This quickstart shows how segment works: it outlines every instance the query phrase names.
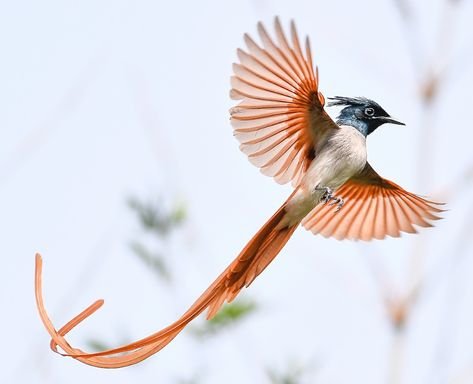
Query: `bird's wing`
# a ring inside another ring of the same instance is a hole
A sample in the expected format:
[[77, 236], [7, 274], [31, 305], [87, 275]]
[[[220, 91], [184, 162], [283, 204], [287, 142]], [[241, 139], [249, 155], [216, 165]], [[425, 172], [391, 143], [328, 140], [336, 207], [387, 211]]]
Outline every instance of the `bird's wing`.
[[338, 129], [337, 125], [328, 115], [323, 108], [325, 103], [324, 97], [318, 90], [318, 74], [313, 68], [309, 41], [306, 37], [304, 57], [294, 23], [291, 23], [291, 41], [286, 38], [278, 18], [275, 18], [276, 42], [272, 39], [260, 22], [257, 29], [262, 42], [261, 47], [245, 33], [244, 39], [249, 52], [237, 49], [239, 62], [233, 65], [234, 75], [231, 79], [232, 88], [231, 97], [240, 101], [238, 105], [230, 110], [232, 124], [235, 136], [241, 144], [240, 148], [254, 165], [260, 168], [263, 174], [273, 177], [277, 182], [282, 184], [292, 181], [293, 185], [297, 185], [315, 155], [316, 148], [331, 130]]
[[348, 180], [345, 184], [336, 191], [336, 195], [344, 199], [345, 204], [337, 213], [332, 205], [326, 204], [319, 204], [302, 220], [302, 225], [315, 234], [319, 233], [326, 237], [334, 237], [338, 239], [369, 240], [386, 238], [386, 236], [399, 237], [401, 232], [416, 233], [414, 225], [422, 227], [431, 227], [430, 221], [440, 219], [434, 214], [444, 211], [437, 207], [441, 204], [429, 201], [405, 190], [394, 183], [379, 176], [367, 162], [362, 172]]

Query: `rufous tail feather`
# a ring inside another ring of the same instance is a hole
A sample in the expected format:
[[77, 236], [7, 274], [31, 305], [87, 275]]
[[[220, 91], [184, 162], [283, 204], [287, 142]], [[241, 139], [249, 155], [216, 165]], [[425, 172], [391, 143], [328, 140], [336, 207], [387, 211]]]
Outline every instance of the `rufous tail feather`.
[[207, 319], [211, 319], [218, 311], [225, 301], [231, 302], [244, 287], [248, 287], [261, 272], [266, 268], [282, 249], [297, 227], [299, 223], [284, 227], [279, 226], [286, 213], [287, 200], [253, 237], [243, 249], [238, 256], [177, 321], [160, 331], [138, 341], [116, 348], [94, 353], [87, 353], [70, 345], [64, 337], [67, 333], [93, 313], [104, 303], [100, 300], [94, 303], [57, 331], [50, 320], [43, 304], [41, 276], [42, 266], [42, 260], [39, 254], [36, 258], [36, 282], [35, 287], [37, 304], [41, 318], [51, 337], [51, 347], [56, 353], [58, 346], [62, 348], [65, 356], [70, 356], [86, 364], [104, 368], [118, 368], [138, 363], [165, 347], [194, 319], [208, 308]]

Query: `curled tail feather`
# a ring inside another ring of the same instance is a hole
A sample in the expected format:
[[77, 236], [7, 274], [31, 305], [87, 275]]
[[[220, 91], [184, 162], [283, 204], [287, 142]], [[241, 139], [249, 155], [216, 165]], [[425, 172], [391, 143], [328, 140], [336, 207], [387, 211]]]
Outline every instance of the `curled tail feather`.
[[57, 331], [48, 316], [43, 303], [41, 278], [42, 262], [41, 256], [36, 255], [36, 279], [35, 288], [37, 305], [42, 320], [51, 337], [51, 347], [56, 353], [59, 345], [64, 351], [64, 355], [72, 357], [86, 364], [103, 368], [118, 368], [138, 363], [165, 347], [194, 319], [208, 308], [207, 320], [214, 317], [225, 301], [231, 302], [244, 287], [248, 287], [261, 272], [271, 263], [287, 242], [297, 227], [299, 223], [281, 228], [280, 224], [286, 213], [287, 200], [253, 237], [243, 249], [238, 256], [177, 321], [162, 330], [142, 339], [124, 346], [95, 353], [87, 353], [70, 345], [63, 336], [97, 310], [104, 302], [99, 300], [87, 308]]

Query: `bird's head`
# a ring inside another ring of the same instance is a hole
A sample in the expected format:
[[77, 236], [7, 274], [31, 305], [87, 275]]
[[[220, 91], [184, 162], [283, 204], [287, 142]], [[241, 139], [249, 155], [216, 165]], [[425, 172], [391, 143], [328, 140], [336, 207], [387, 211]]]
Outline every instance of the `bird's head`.
[[352, 98], [336, 96], [329, 99], [328, 106], [345, 106], [340, 112], [336, 122], [340, 125], [347, 125], [352, 126], [359, 130], [365, 137], [370, 134], [380, 126], [385, 123], [390, 123], [400, 125], [405, 125], [405, 124], [394, 119], [377, 103], [373, 101], [363, 97]]

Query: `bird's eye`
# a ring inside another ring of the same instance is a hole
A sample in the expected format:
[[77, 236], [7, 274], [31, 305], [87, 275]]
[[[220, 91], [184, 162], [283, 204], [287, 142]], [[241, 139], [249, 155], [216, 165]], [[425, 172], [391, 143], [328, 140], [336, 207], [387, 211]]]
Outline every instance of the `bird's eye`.
[[372, 107], [367, 107], [369, 108], [366, 108], [364, 112], [366, 116], [374, 116], [375, 111], [374, 110]]

